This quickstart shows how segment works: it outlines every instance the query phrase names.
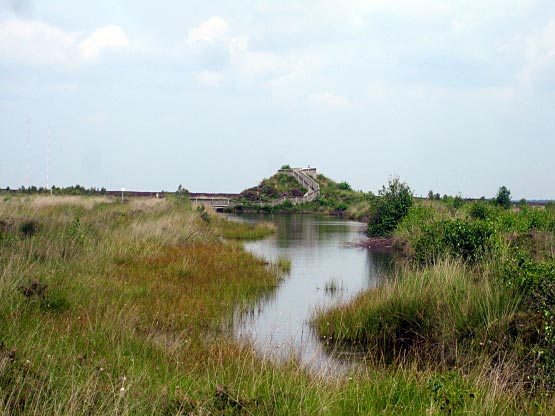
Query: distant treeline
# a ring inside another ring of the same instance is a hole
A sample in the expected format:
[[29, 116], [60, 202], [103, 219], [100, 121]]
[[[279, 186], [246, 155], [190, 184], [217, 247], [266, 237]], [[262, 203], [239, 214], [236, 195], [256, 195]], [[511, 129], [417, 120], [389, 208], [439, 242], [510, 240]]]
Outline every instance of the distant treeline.
[[[11, 189], [10, 187], [0, 188], [0, 192], [27, 194], [44, 194], [65, 195], [112, 195], [117, 196], [121, 195], [122, 190], [108, 190], [104, 187], [98, 188], [94, 187], [86, 188], [78, 184], [77, 185], [66, 187], [60, 187], [52, 186], [52, 188], [40, 187], [32, 186], [28, 187], [22, 186], [16, 189]], [[191, 193], [180, 185], [176, 192], [164, 191], [124, 191], [126, 196], [149, 197], [156, 197], [163, 198], [168, 195], [176, 195], [184, 197], [197, 198], [205, 197], [222, 198], [237, 198], [240, 194], [226, 193]]]
[[[29, 187], [22, 186], [16, 189], [11, 189], [9, 186], [4, 189], [0, 189], [0, 191], [27, 194], [45, 194], [66, 195], [120, 195], [122, 191], [120, 190], [108, 190], [104, 187], [98, 188], [93, 187], [87, 188], [78, 184], [77, 185], [65, 187], [60, 187], [52, 186], [51, 189], [44, 187], [29, 186]], [[125, 191], [126, 196], [157, 197], [162, 197], [172, 192], [162, 191], [158, 192], [146, 191]]]

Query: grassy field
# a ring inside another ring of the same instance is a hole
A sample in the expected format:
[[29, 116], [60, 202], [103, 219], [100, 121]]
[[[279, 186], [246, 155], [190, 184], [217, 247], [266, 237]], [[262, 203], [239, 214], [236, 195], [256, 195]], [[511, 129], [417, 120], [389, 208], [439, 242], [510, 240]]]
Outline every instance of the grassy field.
[[[247, 253], [235, 239], [259, 238], [274, 231], [272, 225], [247, 225], [231, 223], [203, 210], [192, 210], [181, 201], [149, 199], [132, 199], [123, 204], [109, 197], [7, 197], [0, 201], [0, 414], [13, 415], [177, 415], [327, 415], [439, 414], [448, 413], [495, 414], [550, 413], [552, 402], [539, 395], [534, 399], [513, 384], [507, 367], [497, 373], [484, 366], [461, 369], [420, 366], [409, 360], [398, 366], [386, 360], [370, 360], [358, 370], [335, 376], [307, 373], [293, 358], [279, 366], [260, 357], [250, 346], [232, 339], [233, 312], [274, 291], [291, 265], [285, 258], [271, 266]], [[457, 263], [443, 266], [457, 275], [463, 271]], [[478, 310], [475, 317], [494, 316], [497, 311]], [[389, 292], [379, 294], [387, 308]], [[418, 295], [425, 278], [411, 290]], [[432, 296], [444, 297], [440, 291]]]

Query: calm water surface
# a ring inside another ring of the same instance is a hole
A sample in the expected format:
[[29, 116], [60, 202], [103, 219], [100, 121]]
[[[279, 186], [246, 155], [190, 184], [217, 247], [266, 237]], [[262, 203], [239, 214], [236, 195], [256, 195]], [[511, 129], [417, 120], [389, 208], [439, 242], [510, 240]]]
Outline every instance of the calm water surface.
[[[291, 261], [291, 271], [273, 294], [259, 301], [251, 311], [236, 316], [234, 328], [236, 337], [250, 341], [261, 354], [276, 359], [286, 359], [294, 355], [305, 366], [319, 370], [335, 370], [352, 362], [352, 354], [327, 353], [324, 345], [312, 331], [308, 323], [315, 309], [328, 307], [339, 302], [345, 302], [364, 289], [376, 286], [381, 271], [392, 262], [388, 255], [373, 253], [366, 249], [345, 247], [344, 243], [362, 238], [366, 225], [362, 223], [341, 219], [308, 215], [272, 215], [244, 214], [239, 216], [233, 215], [227, 217], [238, 221], [273, 221], [278, 227], [277, 233], [266, 239], [244, 244], [247, 250], [270, 261], [286, 258]], [[336, 290], [330, 290], [331, 281], [335, 284]]]

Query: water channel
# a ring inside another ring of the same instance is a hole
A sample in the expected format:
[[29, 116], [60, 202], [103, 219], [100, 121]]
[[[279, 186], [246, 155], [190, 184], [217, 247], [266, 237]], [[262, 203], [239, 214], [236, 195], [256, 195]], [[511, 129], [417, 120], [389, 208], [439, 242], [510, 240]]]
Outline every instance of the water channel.
[[272, 295], [259, 301], [249, 312], [236, 317], [234, 327], [236, 338], [250, 341], [261, 354], [272, 359], [284, 360], [293, 356], [306, 367], [320, 371], [335, 371], [353, 362], [353, 353], [328, 353], [322, 342], [310, 327], [309, 322], [315, 309], [328, 307], [339, 302], [345, 302], [364, 289], [376, 286], [383, 270], [387, 269], [392, 262], [388, 254], [373, 253], [366, 249], [345, 247], [345, 243], [362, 239], [366, 224], [342, 219], [309, 215], [279, 215], [242, 214], [228, 216], [231, 220], [252, 222], [269, 220], [278, 226], [277, 233], [263, 240], [245, 243], [245, 249], [271, 262], [284, 258], [291, 260], [291, 271]]

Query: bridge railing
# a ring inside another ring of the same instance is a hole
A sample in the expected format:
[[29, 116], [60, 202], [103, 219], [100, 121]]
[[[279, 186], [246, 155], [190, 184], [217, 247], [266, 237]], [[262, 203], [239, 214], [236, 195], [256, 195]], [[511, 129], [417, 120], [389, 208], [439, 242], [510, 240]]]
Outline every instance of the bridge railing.
[[199, 204], [208, 205], [216, 207], [224, 207], [232, 205], [232, 201], [228, 198], [200, 198], [196, 197], [198, 198], [191, 198], [191, 202], [197, 205]]
[[315, 199], [320, 195], [320, 187], [318, 183], [313, 178], [308, 175], [301, 169], [294, 169], [293, 174], [297, 181], [309, 189], [309, 190], [304, 196], [307, 202], [313, 201]]

